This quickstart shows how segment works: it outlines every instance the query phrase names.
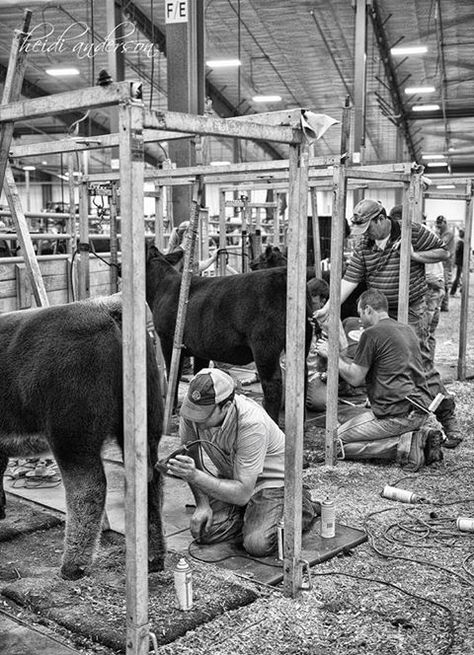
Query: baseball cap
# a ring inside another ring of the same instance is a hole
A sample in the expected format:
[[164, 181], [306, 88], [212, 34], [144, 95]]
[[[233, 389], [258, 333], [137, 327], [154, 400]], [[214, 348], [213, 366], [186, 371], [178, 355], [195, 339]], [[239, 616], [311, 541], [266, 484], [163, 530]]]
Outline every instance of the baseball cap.
[[368, 228], [371, 220], [380, 214], [385, 212], [383, 205], [378, 201], [370, 199], [362, 199], [354, 208], [351, 220], [351, 235], [356, 236], [364, 234]]
[[436, 219], [436, 224], [439, 224], [446, 223], [446, 219], [443, 215], [439, 215]]
[[187, 393], [184, 399], [181, 407], [180, 414], [186, 419], [196, 422], [201, 422], [206, 420], [214, 410], [216, 405], [222, 402], [231, 396], [235, 389], [235, 384], [233, 378], [219, 369], [204, 368], [195, 375], [190, 381]]

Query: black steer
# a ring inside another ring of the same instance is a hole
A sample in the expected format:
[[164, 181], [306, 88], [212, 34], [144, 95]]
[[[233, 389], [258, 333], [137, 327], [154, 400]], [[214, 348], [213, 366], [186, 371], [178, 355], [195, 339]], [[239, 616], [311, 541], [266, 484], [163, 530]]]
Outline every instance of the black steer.
[[[101, 456], [102, 446], [107, 437], [115, 438], [123, 449], [122, 350], [122, 309], [120, 296], [44, 308], [0, 314], [0, 519], [5, 517], [5, 498], [2, 481], [9, 456], [27, 456], [46, 450], [51, 450], [60, 469], [65, 489], [67, 511], [65, 543], [61, 571], [63, 578], [74, 579], [81, 577], [92, 562], [99, 537], [106, 496], [106, 481]], [[161, 519], [162, 489], [161, 476], [154, 467], [162, 426], [163, 412], [158, 373], [152, 347], [148, 341], [147, 350], [148, 443], [148, 491], [150, 570], [162, 570], [165, 548]]]
[[[266, 270], [222, 277], [192, 277], [183, 338], [184, 349], [183, 354], [195, 357], [195, 373], [211, 360], [240, 365], [255, 362], [264, 393], [264, 408], [277, 423], [281, 404], [282, 386], [279, 358], [286, 345], [287, 268], [274, 268]], [[170, 367], [181, 280], [181, 276], [155, 246], [148, 248], [146, 271], [146, 297], [153, 314], [155, 327], [159, 336], [168, 371]], [[307, 355], [312, 333], [311, 324], [307, 321], [305, 344], [301, 344]]]

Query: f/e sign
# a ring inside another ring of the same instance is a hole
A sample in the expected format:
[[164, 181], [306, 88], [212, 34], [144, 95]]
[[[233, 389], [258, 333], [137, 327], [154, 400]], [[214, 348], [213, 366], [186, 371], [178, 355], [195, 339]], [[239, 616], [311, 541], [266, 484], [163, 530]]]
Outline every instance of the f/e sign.
[[165, 2], [165, 23], [182, 23], [188, 21], [188, 0], [170, 0]]

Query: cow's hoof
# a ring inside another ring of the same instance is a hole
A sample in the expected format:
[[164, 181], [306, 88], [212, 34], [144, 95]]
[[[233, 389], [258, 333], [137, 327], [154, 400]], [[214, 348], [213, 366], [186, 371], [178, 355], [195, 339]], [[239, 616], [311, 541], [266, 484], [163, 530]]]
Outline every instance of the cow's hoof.
[[60, 574], [62, 578], [69, 580], [77, 580], [85, 576], [85, 569], [79, 566], [71, 564], [61, 566]]
[[158, 557], [149, 561], [149, 564], [148, 569], [150, 573], [155, 572], [160, 572], [164, 570], [164, 559], [162, 558], [158, 558]]

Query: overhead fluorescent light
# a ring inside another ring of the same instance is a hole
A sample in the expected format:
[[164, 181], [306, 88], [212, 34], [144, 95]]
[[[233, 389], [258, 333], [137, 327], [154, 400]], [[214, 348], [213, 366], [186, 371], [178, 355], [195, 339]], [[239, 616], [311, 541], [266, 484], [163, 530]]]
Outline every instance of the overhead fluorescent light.
[[206, 61], [207, 66], [211, 68], [240, 67], [242, 62], [238, 59], [217, 59], [215, 60], [210, 60]]
[[432, 111], [436, 111], [440, 109], [440, 106], [437, 104], [427, 104], [423, 105], [413, 105], [412, 110], [416, 112], [420, 112], [427, 111], [425, 112]]
[[51, 76], [59, 77], [66, 76], [72, 76], [79, 75], [80, 71], [76, 68], [49, 68], [51, 69], [46, 69], [46, 73]]
[[395, 47], [390, 50], [391, 54], [395, 56], [401, 55], [420, 54], [425, 54], [429, 49], [425, 46], [401, 46], [399, 47]]
[[211, 161], [210, 164], [212, 166], [226, 166], [231, 164], [231, 162], [229, 161]]
[[428, 159], [433, 160], [439, 160], [437, 159], [443, 160], [445, 159], [445, 155], [441, 154], [423, 154], [422, 157], [423, 159], [428, 160]]
[[436, 185], [436, 188], [439, 189], [454, 189], [456, 188], [454, 184], [439, 184], [441, 185]]
[[279, 102], [282, 100], [281, 96], [277, 95], [256, 95], [252, 98], [254, 102], [268, 103], [273, 102]]
[[36, 170], [36, 167], [32, 165], [25, 165], [27, 166], [23, 166], [23, 170], [26, 171], [32, 171]]
[[441, 167], [448, 166], [448, 162], [446, 161], [431, 161], [433, 162], [428, 162], [427, 165], [429, 167]]
[[436, 90], [434, 86], [415, 86], [413, 87], [406, 87], [405, 89], [405, 93], [408, 94], [427, 94], [435, 92]]

